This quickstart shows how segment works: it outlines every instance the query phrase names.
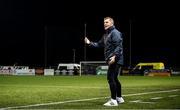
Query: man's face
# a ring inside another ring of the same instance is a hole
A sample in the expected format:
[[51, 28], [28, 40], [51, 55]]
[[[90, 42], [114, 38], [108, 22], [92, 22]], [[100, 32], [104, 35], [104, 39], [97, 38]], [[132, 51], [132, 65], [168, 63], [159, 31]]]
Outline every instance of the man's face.
[[109, 19], [105, 19], [104, 22], [104, 28], [106, 31], [109, 27], [113, 26], [113, 24], [111, 20]]

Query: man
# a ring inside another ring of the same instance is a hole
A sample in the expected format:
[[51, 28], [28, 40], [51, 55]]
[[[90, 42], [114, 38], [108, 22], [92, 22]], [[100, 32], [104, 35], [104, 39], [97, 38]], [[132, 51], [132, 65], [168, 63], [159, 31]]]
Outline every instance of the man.
[[105, 59], [108, 65], [108, 67], [107, 78], [110, 89], [111, 95], [111, 99], [103, 105], [106, 106], [118, 106], [118, 103], [123, 103], [124, 101], [121, 94], [121, 84], [118, 79], [118, 75], [120, 71], [121, 73], [121, 68], [123, 64], [123, 44], [122, 46], [123, 41], [122, 34], [116, 29], [114, 25], [114, 21], [113, 18], [109, 17], [105, 17], [104, 20], [104, 28], [105, 32], [103, 36], [99, 42], [91, 42], [86, 36], [85, 39], [85, 43], [91, 45], [89, 46], [98, 47], [104, 47], [104, 53]]

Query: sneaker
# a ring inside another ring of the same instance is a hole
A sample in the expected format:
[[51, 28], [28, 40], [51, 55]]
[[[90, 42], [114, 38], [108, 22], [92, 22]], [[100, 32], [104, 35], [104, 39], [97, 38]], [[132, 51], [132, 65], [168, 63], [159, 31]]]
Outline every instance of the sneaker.
[[118, 104], [116, 100], [112, 99], [109, 100], [109, 101], [104, 104], [104, 106], [118, 106]]
[[125, 102], [123, 98], [121, 97], [117, 97], [116, 99], [119, 104], [122, 103], [124, 103]]

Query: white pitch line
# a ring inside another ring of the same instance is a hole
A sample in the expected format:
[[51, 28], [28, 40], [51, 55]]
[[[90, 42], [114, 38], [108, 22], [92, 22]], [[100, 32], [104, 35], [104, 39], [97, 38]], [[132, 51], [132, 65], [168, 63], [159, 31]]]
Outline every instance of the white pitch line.
[[148, 92], [142, 93], [130, 94], [124, 95], [122, 96], [127, 96], [125, 97], [130, 96], [144, 95], [149, 94], [162, 93], [172, 92], [176, 92], [180, 90], [178, 89], [173, 89], [175, 90], [170, 90], [162, 91], [158, 91]]
[[143, 103], [154, 104], [154, 102], [144, 102], [141, 100], [133, 100], [135, 101], [131, 101], [129, 102], [136, 103]]
[[[18, 106], [8, 107], [4, 108], [0, 108], [0, 110], [11, 109], [26, 108], [30, 107], [34, 107], [48, 105], [53, 105], [67, 103], [77, 102], [88, 101], [101, 99], [106, 98], [110, 98], [108, 97], [100, 97], [98, 98], [93, 98], [85, 99], [73, 100], [65, 101], [55, 102], [49, 103], [35, 104], [30, 105]], [[149, 92], [141, 93], [131, 94], [123, 95], [123, 97], [135, 96], [140, 95], [154, 94], [159, 93], [163, 93], [174, 92], [179, 91], [179, 89], [175, 89], [173, 90], [159, 91]]]
[[177, 97], [179, 95], [170, 95], [167, 97]]
[[153, 100], [162, 99], [164, 97], [152, 97], [154, 98], [149, 98]]
[[72, 100], [67, 101], [55, 102], [48, 103], [36, 104], [31, 105], [19, 106], [10, 107], [4, 108], [0, 108], [0, 110], [11, 109], [25, 108], [30, 107], [34, 107], [48, 105], [53, 105], [67, 103], [78, 102], [87, 101], [96, 100], [104, 98], [107, 98], [105, 97], [100, 97], [98, 98], [94, 98], [86, 99]]
[[129, 102], [137, 103], [141, 102], [141, 100], [134, 100], [132, 101]]
[[147, 104], [154, 104], [154, 102], [142, 102], [144, 101], [138, 103]]

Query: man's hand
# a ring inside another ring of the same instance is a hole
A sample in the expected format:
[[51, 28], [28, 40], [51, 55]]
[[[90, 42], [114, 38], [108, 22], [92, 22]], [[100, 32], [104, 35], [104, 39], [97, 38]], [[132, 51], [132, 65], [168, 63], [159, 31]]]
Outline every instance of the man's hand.
[[110, 58], [108, 64], [110, 65], [114, 63], [115, 61], [115, 55], [111, 57]]
[[84, 40], [86, 44], [90, 44], [90, 41], [86, 36]]

